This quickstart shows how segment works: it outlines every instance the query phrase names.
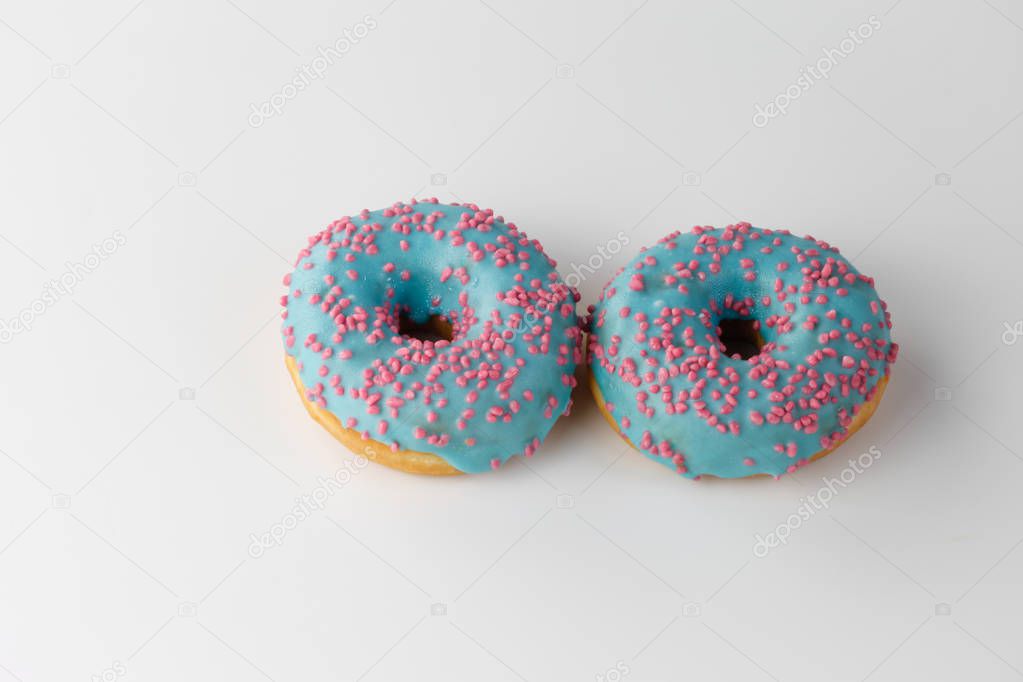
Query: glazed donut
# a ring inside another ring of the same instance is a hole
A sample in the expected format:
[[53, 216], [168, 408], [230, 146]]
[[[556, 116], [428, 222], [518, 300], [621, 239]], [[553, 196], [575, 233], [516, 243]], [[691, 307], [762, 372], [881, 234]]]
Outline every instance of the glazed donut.
[[742, 223], [719, 229], [698, 226], [689, 233], [674, 232], [634, 257], [604, 288], [592, 316], [588, 347], [592, 390], [605, 418], [633, 447], [688, 478], [708, 476], [734, 478], [762, 474], [780, 476], [830, 452], [866, 422], [878, 405], [899, 347], [890, 340], [891, 321], [884, 302], [878, 298], [872, 279], [859, 273], [834, 247], [810, 237], [799, 238], [784, 230], [761, 229]]
[[443, 205], [434, 200], [397, 203], [386, 209], [341, 218], [311, 237], [284, 281], [290, 292], [283, 297], [282, 330], [288, 368], [310, 414], [353, 452], [396, 468], [417, 473], [450, 474], [494, 470], [514, 455], [532, 456], [559, 416], [569, 409], [575, 367], [582, 355], [582, 332], [574, 312], [578, 294], [563, 282], [540, 244], [491, 211], [471, 204]]

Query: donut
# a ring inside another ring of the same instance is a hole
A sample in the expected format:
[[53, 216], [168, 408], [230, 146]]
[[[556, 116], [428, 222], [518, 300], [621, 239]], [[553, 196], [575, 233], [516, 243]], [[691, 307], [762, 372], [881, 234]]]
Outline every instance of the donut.
[[722, 228], [696, 227], [687, 233], [676, 231], [643, 250], [605, 285], [591, 314], [587, 349], [591, 389], [606, 420], [635, 449], [688, 478], [713, 477], [781, 476], [831, 452], [870, 418], [880, 401], [899, 348], [890, 338], [891, 319], [870, 278], [859, 273], [833, 246], [813, 238], [739, 223]]
[[490, 471], [517, 454], [531, 458], [558, 418], [570, 408], [575, 366], [581, 361], [583, 333], [574, 309], [579, 295], [562, 280], [540, 244], [490, 210], [471, 204], [442, 205], [432, 198], [342, 217], [309, 238], [284, 282], [282, 334], [288, 370], [310, 415], [349, 449], [372, 460], [408, 472], [441, 475]]

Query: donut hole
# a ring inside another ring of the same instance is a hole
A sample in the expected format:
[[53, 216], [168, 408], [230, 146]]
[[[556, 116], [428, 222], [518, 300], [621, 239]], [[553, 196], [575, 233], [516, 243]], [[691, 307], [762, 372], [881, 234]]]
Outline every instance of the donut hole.
[[453, 338], [453, 326], [445, 316], [432, 314], [423, 321], [418, 321], [412, 318], [406, 310], [399, 313], [398, 320], [399, 333], [403, 336], [420, 340], [435, 342], [443, 340], [451, 342]]
[[747, 360], [759, 354], [764, 345], [764, 340], [758, 330], [756, 320], [749, 318], [733, 318], [720, 320], [718, 328], [718, 338], [724, 349], [725, 354], [732, 358], [739, 356], [742, 360]]

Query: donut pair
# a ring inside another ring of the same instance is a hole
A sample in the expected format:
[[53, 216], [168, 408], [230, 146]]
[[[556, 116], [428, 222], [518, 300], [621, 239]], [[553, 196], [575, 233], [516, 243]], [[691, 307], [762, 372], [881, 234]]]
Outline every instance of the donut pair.
[[559, 417], [569, 411], [587, 328], [591, 389], [604, 416], [630, 445], [686, 477], [780, 476], [830, 452], [865, 423], [879, 403], [898, 349], [890, 338], [891, 320], [871, 281], [825, 242], [743, 224], [673, 233], [641, 252], [607, 283], [585, 321], [576, 317], [579, 294], [563, 281], [541, 245], [492, 211], [472, 204], [441, 204], [431, 198], [340, 218], [310, 238], [284, 282], [282, 333], [288, 369], [310, 415], [354, 453], [404, 471], [438, 475], [480, 472], [498, 468], [516, 454], [531, 458]]

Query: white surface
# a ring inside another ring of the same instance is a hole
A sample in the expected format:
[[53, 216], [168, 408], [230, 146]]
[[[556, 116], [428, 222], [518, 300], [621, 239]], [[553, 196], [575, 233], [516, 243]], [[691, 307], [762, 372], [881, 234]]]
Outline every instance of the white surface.
[[[1003, 333], [1022, 317], [1023, 6], [1010, 0], [813, 3], [476, 1], [311, 3], [127, 0], [101, 3], [0, 3], [0, 318], [9, 321], [104, 238], [121, 233], [126, 241], [0, 350], [0, 680], [595, 680], [710, 680], [1009, 680], [1023, 677], [1023, 432], [1020, 427], [1023, 338]], [[276, 319], [281, 276], [305, 237], [340, 215], [417, 195], [490, 205], [542, 240], [566, 274], [623, 230], [631, 243], [581, 285], [584, 307], [621, 262], [674, 227], [746, 221], [807, 232], [841, 246], [889, 301], [902, 354], [880, 412], [840, 453], [782, 481], [689, 482], [625, 449], [600, 418], [586, 391], [535, 458], [494, 474], [433, 481], [370, 465], [258, 559], [249, 555], [250, 533], [264, 533], [352, 457], [306, 416], [284, 372]], [[261, 128], [248, 125], [249, 112], [367, 14], [377, 27]], [[754, 556], [754, 535], [770, 533], [848, 462], [874, 445], [883, 456], [764, 558]], [[873, 14], [882, 26], [767, 126], [755, 127], [751, 115]]]

